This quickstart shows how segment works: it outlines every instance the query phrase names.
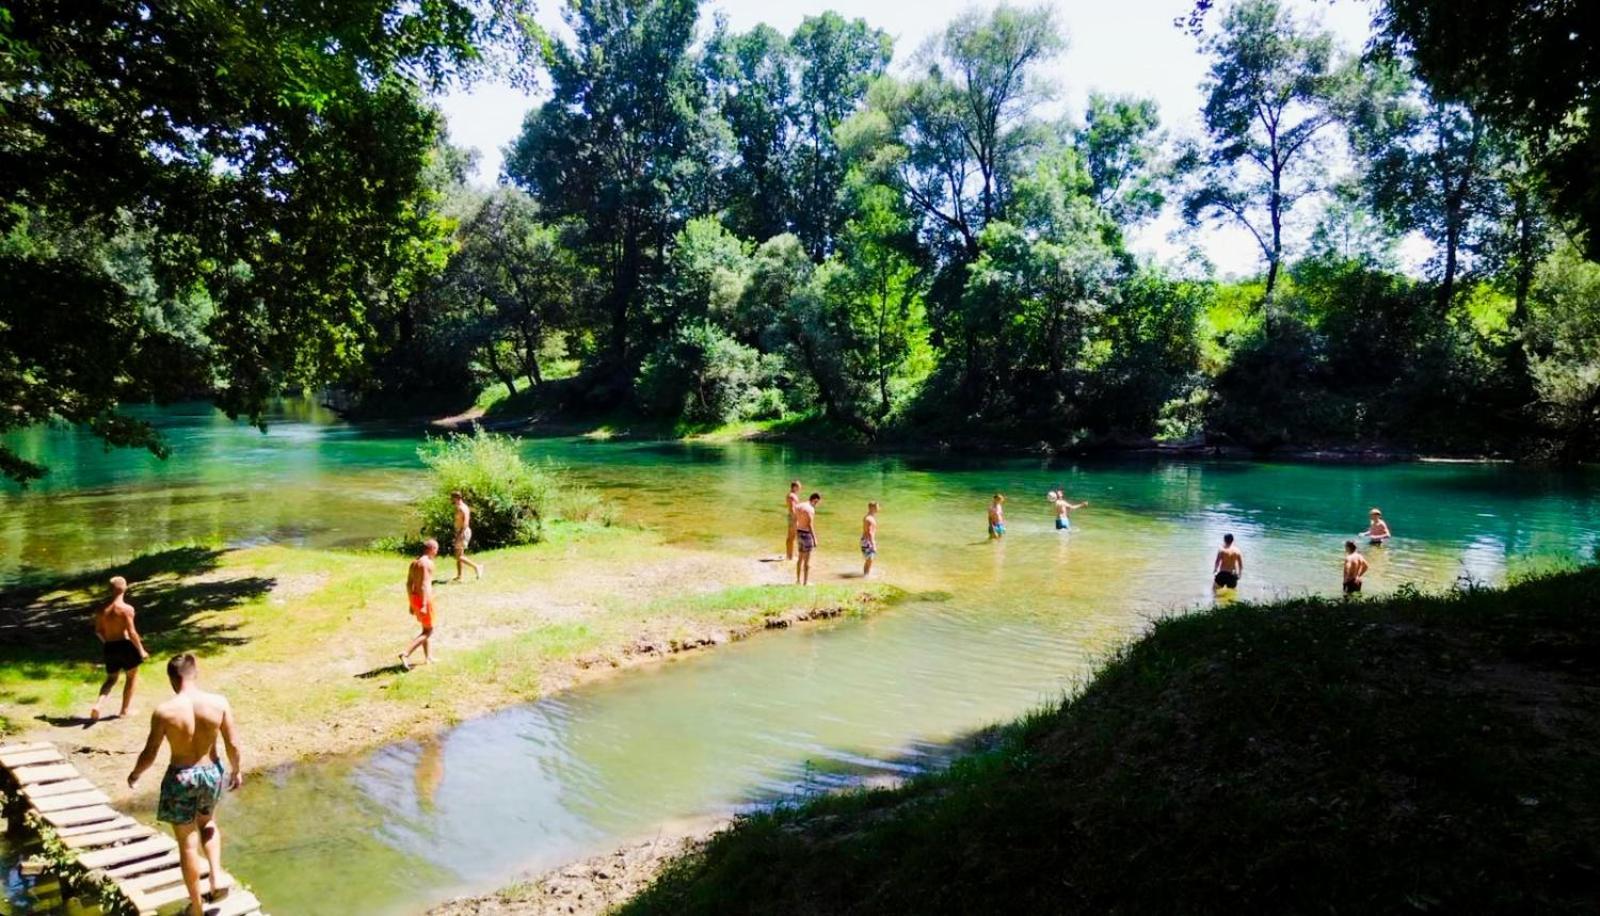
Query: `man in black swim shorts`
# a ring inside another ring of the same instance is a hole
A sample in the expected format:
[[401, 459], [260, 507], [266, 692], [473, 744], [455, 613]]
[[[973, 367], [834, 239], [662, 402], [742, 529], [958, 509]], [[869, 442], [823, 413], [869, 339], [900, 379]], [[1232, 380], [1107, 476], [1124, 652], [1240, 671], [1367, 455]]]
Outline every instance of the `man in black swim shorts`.
[[1244, 566], [1242, 553], [1234, 544], [1234, 536], [1229, 532], [1223, 536], [1223, 545], [1216, 555], [1214, 563], [1214, 588], [1219, 589], [1236, 589]]
[[95, 633], [102, 643], [102, 652], [106, 676], [90, 714], [91, 721], [99, 720], [101, 704], [115, 687], [119, 674], [126, 672], [120, 715], [125, 717], [129, 714], [137, 680], [138, 668], [148, 656], [135, 625], [135, 608], [125, 600], [128, 584], [122, 576], [116, 576], [109, 581], [113, 591], [112, 600], [97, 613], [94, 620]]

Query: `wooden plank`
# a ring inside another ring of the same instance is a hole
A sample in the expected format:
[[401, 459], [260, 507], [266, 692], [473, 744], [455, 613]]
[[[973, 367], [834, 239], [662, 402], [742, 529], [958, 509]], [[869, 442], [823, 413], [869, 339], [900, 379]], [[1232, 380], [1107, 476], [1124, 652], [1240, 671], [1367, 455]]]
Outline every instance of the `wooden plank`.
[[[176, 848], [158, 857], [104, 869], [106, 875], [119, 883], [130, 878], [176, 867], [180, 864]], [[203, 876], [209, 873], [209, 864], [202, 858], [199, 864], [199, 872]]]
[[110, 804], [111, 800], [106, 794], [98, 790], [91, 790], [82, 792], [62, 794], [33, 800], [33, 807], [41, 813]]
[[55, 828], [69, 828], [115, 820], [119, 815], [113, 808], [103, 805], [50, 812], [39, 812], [38, 816]]
[[67, 849], [88, 849], [141, 839], [154, 835], [157, 831], [141, 824], [107, 830], [98, 831], [60, 839], [62, 843]]
[[208, 906], [206, 910], [208, 916], [246, 916], [260, 912], [260, 903], [251, 892], [243, 888], [235, 886], [228, 896], [213, 908]]
[[41, 799], [56, 795], [95, 790], [96, 786], [86, 779], [79, 778], [59, 782], [35, 784], [27, 786], [22, 789], [22, 794], [29, 799]]
[[65, 762], [65, 758], [55, 748], [46, 748], [6, 753], [0, 753], [0, 767], [13, 768], [30, 765]]
[[[119, 887], [141, 913], [155, 911], [170, 904], [188, 899], [188, 891], [183, 881], [180, 869], [172, 869], [157, 874], [133, 880], [142, 881], [146, 878], [161, 878], [163, 882], [148, 889], [134, 887], [131, 882], [120, 883]], [[202, 894], [210, 890], [209, 882], [202, 880], [201, 884]], [[234, 891], [239, 890], [235, 884]]]
[[118, 817], [108, 822], [94, 822], [65, 827], [54, 828], [58, 838], [64, 839], [81, 835], [137, 825], [138, 821], [126, 816], [118, 815]]
[[87, 869], [110, 868], [154, 857], [177, 848], [174, 838], [161, 834], [157, 834], [132, 843], [81, 853], [78, 857], [78, 863]]
[[25, 766], [11, 770], [16, 779], [19, 786], [27, 786], [39, 783], [53, 782], [62, 780], [82, 778], [75, 767], [69, 764]]
[[48, 742], [25, 742], [21, 743], [0, 744], [0, 755], [4, 755], [37, 750], [54, 748], [52, 744]]
[[[117, 882], [119, 888], [125, 892], [129, 892], [149, 894], [161, 889], [175, 884], [182, 887], [182, 870], [175, 865], [164, 870], [124, 879]], [[202, 877], [209, 873], [209, 864], [202, 859]]]

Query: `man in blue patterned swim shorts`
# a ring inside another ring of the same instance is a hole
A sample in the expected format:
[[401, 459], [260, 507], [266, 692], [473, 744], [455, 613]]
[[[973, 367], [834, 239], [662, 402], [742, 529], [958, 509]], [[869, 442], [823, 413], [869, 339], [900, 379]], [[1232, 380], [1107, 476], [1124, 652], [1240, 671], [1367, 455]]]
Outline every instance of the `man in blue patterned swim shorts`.
[[[226, 698], [199, 689], [197, 664], [193, 654], [175, 656], [168, 664], [169, 679], [176, 696], [157, 707], [152, 716], [147, 742], [127, 780], [130, 789], [154, 763], [164, 740], [170, 748], [170, 764], [161, 783], [157, 818], [171, 825], [178, 843], [180, 865], [190, 898], [189, 916], [205, 916], [207, 898], [200, 892], [200, 868], [203, 859], [209, 866], [210, 902], [214, 903], [227, 895], [232, 883], [220, 866], [220, 830], [215, 821], [215, 810], [225, 787], [236, 790], [242, 784], [241, 757], [236, 738], [234, 718]], [[227, 770], [221, 763], [217, 745], [219, 735], [229, 757]]]

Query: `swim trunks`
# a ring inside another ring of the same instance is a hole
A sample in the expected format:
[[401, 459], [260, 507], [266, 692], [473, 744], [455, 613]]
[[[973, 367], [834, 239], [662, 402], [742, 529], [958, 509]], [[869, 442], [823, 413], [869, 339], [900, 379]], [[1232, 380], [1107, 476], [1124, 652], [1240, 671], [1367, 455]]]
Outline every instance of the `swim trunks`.
[[1369, 545], [1374, 546], [1381, 546], [1385, 544], [1389, 538], [1386, 536], [1382, 537], [1369, 538]]
[[455, 534], [453, 544], [454, 549], [459, 552], [464, 552], [469, 544], [472, 536], [472, 531], [470, 527], [459, 529]]
[[423, 596], [411, 592], [408, 596], [410, 600], [411, 612], [416, 617], [423, 629], [431, 629], [433, 625], [434, 604], [430, 595], [425, 605]]
[[1058, 517], [1055, 522], [1055, 528], [1058, 530], [1066, 530], [1070, 528], [1070, 522], [1068, 518], [1064, 517]]
[[1343, 590], [1344, 594], [1352, 594], [1361, 592], [1363, 583], [1359, 580], [1346, 580], [1343, 584]]
[[1005, 533], [1005, 527], [1003, 523], [991, 523], [989, 526], [989, 532], [991, 537], [1003, 537]]
[[123, 671], [130, 671], [140, 666], [143, 660], [142, 656], [130, 639], [109, 640], [103, 644], [103, 660], [105, 669], [108, 675]]
[[1234, 572], [1225, 570], [1217, 572], [1214, 578], [1214, 582], [1217, 587], [1226, 588], [1236, 588], [1238, 584], [1239, 578], [1238, 574]]
[[808, 553], [814, 550], [816, 543], [813, 530], [808, 529], [797, 529], [797, 537], [799, 550], [803, 553]]
[[225, 771], [220, 762], [207, 760], [188, 767], [169, 766], [161, 783], [157, 814], [158, 821], [178, 825], [190, 824], [202, 815], [212, 815], [221, 796], [225, 782]]
[[869, 558], [875, 557], [877, 552], [868, 538], [862, 537], [860, 541], [860, 548], [864, 557]]

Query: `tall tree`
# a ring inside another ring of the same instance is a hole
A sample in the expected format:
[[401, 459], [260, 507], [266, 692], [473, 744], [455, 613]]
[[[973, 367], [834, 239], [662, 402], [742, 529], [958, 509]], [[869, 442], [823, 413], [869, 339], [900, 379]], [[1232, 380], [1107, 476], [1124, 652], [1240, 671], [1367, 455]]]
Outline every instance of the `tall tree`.
[[1191, 157], [1201, 182], [1184, 200], [1184, 214], [1191, 223], [1220, 222], [1243, 227], [1254, 239], [1267, 266], [1263, 302], [1270, 320], [1273, 295], [1285, 257], [1285, 223], [1297, 204], [1319, 190], [1326, 163], [1321, 140], [1336, 120], [1332, 100], [1335, 83], [1332, 35], [1308, 27], [1286, 11], [1279, 0], [1242, 0], [1227, 13], [1219, 31], [1202, 42], [1213, 61], [1202, 87], [1206, 95], [1203, 116], [1209, 143]]
[[707, 178], [711, 170], [709, 139], [701, 123], [705, 89], [690, 52], [698, 11], [697, 0], [571, 0], [565, 14], [575, 40], [547, 42], [543, 55], [551, 86], [551, 98], [526, 116], [521, 133], [507, 150], [505, 173], [534, 196], [552, 219], [578, 219], [587, 232], [586, 256], [603, 275], [603, 307], [609, 318], [604, 358], [619, 391], [630, 383], [638, 353], [633, 332], [642, 304], [662, 275], [667, 247], [688, 216], [706, 210]]
[[1165, 184], [1169, 177], [1168, 163], [1162, 160], [1163, 133], [1155, 100], [1091, 92], [1083, 124], [1073, 132], [1073, 142], [1085, 164], [1092, 183], [1091, 193], [1096, 203], [1114, 223], [1120, 226], [1135, 225], [1154, 217], [1165, 203]]
[[[325, 380], [361, 357], [367, 332], [439, 250], [447, 228], [425, 216], [425, 169], [441, 122], [421, 93], [477, 66], [482, 48], [511, 22], [465, 0], [432, 2], [272, 0], [248, 4], [17, 1], [0, 9], [0, 234], [9, 238], [0, 266], [7, 287], [0, 299], [1, 430], [51, 419], [80, 423], [113, 442], [160, 446], [151, 429], [116, 413], [123, 400], [213, 390], [227, 411], [259, 418], [265, 401], [284, 384]], [[84, 239], [147, 236], [151, 274], [178, 298], [199, 289], [210, 304], [202, 341], [179, 341], [131, 304], [97, 259], [77, 257], [83, 245], [57, 245], [37, 233], [46, 224], [65, 226]], [[16, 479], [36, 476], [41, 470], [0, 447], [0, 470]], [[194, 358], [180, 361], [159, 356], [179, 348]], [[176, 364], [194, 369], [187, 378], [172, 378]]]

